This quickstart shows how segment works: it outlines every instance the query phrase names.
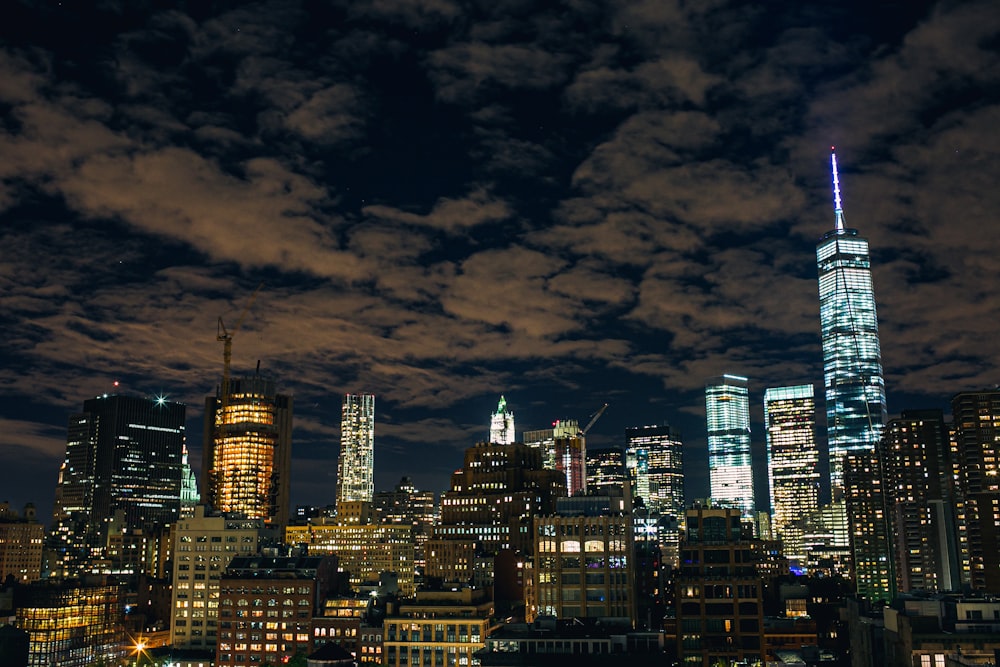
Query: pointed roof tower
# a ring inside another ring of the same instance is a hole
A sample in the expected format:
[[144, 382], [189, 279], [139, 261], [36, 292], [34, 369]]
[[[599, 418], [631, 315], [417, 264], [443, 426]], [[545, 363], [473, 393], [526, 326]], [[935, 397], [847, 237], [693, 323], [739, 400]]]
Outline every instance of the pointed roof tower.
[[837, 160], [834, 146], [831, 146], [831, 164], [833, 188], [835, 217], [835, 233], [840, 234], [845, 233], [846, 229], [842, 204]]

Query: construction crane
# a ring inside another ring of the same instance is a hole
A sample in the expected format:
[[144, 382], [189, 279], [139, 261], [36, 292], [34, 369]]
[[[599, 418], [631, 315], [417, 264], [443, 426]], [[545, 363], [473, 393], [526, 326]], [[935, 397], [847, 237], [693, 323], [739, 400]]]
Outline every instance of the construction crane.
[[229, 331], [226, 327], [221, 316], [218, 318], [217, 329], [217, 341], [224, 343], [224, 362], [221, 392], [221, 408], [224, 413], [229, 394], [231, 371], [232, 341], [242, 324], [257, 295], [263, 286], [262, 282], [255, 290], [246, 304], [233, 330]]
[[584, 437], [586, 434], [603, 414], [610, 404], [605, 403], [599, 410], [592, 414], [589, 423], [581, 431], [579, 435]]

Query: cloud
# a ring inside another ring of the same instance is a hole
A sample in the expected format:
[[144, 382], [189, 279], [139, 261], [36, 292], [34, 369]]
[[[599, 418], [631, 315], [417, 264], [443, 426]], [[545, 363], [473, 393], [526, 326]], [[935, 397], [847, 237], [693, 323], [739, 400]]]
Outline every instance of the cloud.
[[501, 222], [511, 217], [513, 212], [506, 202], [491, 195], [484, 189], [479, 189], [470, 193], [467, 197], [459, 199], [442, 197], [437, 200], [430, 212], [425, 215], [416, 214], [383, 205], [372, 205], [363, 207], [361, 213], [380, 220], [435, 229], [453, 233], [469, 229], [484, 224]]

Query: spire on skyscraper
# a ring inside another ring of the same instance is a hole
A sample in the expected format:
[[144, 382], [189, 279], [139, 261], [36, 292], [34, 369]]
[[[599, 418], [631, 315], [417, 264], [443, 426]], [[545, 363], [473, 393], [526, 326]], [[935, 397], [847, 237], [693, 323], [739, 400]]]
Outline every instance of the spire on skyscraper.
[[844, 215], [843, 211], [839, 180], [837, 160], [834, 146], [831, 146], [831, 165], [833, 185], [835, 217], [835, 231], [839, 234], [844, 233], [845, 229]]
[[510, 444], [516, 441], [514, 426], [514, 416], [512, 412], [508, 411], [505, 397], [501, 394], [498, 404], [496, 412], [491, 415], [490, 437], [489, 442], [503, 444]]

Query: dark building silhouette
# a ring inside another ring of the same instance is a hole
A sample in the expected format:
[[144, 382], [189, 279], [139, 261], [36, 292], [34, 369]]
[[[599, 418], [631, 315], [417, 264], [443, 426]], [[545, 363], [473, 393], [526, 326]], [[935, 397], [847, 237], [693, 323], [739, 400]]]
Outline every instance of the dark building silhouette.
[[109, 521], [117, 516], [125, 530], [138, 530], [175, 521], [180, 513], [185, 432], [185, 405], [160, 398], [144, 398], [111, 394], [84, 401], [83, 411], [70, 417], [65, 458], [60, 469], [49, 546], [55, 552], [50, 566], [55, 574], [74, 576], [85, 572], [92, 561], [102, 556], [107, 544]]

